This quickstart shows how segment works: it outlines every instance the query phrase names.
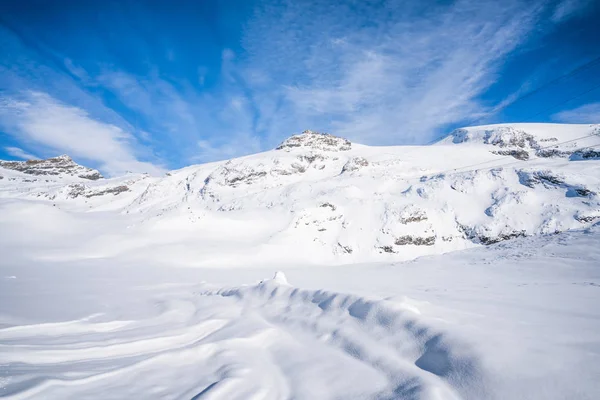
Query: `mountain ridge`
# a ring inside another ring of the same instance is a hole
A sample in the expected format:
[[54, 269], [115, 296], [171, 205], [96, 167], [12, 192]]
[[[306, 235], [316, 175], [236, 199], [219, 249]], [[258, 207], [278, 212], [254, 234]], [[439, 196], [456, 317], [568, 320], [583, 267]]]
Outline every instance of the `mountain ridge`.
[[[598, 125], [505, 125], [463, 128], [432, 146], [399, 146], [375, 147], [351, 143], [345, 139], [310, 131], [290, 137], [274, 150], [225, 161], [191, 166], [172, 171], [162, 178], [136, 174], [92, 181], [71, 175], [60, 178], [49, 176], [28, 183], [20, 172], [12, 171], [11, 180], [0, 180], [0, 199], [17, 199], [47, 204], [78, 218], [87, 215], [109, 212], [116, 225], [127, 224], [128, 234], [112, 232], [122, 239], [118, 251], [133, 254], [142, 243], [160, 246], [166, 254], [157, 257], [177, 257], [192, 265], [219, 265], [259, 260], [277, 262], [342, 263], [411, 258], [495, 243], [512, 238], [584, 228], [600, 220], [600, 160], [590, 147], [599, 143]], [[92, 242], [103, 232], [90, 232]], [[545, 150], [555, 150], [550, 154], [539, 153]]]

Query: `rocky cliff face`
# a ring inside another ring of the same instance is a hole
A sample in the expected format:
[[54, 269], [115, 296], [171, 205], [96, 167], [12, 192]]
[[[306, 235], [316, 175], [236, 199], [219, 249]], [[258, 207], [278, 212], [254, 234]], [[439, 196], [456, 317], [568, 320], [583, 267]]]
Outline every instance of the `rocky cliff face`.
[[50, 158], [42, 160], [14, 161], [0, 161], [0, 167], [21, 172], [26, 174], [39, 176], [50, 175], [56, 176], [61, 175], [66, 175], [91, 180], [97, 180], [103, 178], [99, 171], [82, 166], [76, 163], [67, 155]]

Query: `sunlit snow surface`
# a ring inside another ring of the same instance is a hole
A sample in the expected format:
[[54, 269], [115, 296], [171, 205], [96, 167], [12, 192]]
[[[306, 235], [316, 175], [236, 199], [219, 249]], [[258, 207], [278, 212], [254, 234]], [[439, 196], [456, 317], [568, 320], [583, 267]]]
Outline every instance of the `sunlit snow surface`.
[[219, 163], [191, 166], [158, 178], [137, 174], [107, 179], [80, 177], [86, 170], [64, 157], [50, 163], [0, 165], [0, 397], [14, 399], [539, 399], [600, 399], [600, 184], [600, 125], [517, 124], [469, 128], [457, 131], [434, 146], [367, 147], [326, 136], [303, 136], [287, 140], [281, 149]]
[[259, 280], [276, 272], [264, 269], [210, 269], [164, 268], [89, 260], [72, 264], [7, 265], [0, 268], [0, 395], [7, 398], [81, 399], [88, 398], [346, 399], [350, 398], [421, 399], [596, 399], [600, 394], [600, 241], [600, 226], [583, 231], [516, 240], [492, 246], [421, 259], [406, 263], [287, 269], [274, 280]]

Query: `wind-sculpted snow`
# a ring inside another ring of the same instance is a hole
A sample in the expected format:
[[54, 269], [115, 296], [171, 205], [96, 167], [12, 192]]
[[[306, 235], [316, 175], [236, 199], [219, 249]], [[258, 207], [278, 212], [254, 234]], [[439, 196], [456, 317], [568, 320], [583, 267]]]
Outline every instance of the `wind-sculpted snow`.
[[[166, 261], [176, 258], [192, 265], [229, 265], [249, 260], [278, 263], [338, 264], [379, 260], [399, 260], [463, 249], [513, 238], [585, 228], [593, 222], [600, 209], [600, 162], [594, 146], [600, 145], [599, 128], [594, 125], [514, 124], [465, 128], [432, 146], [372, 147], [347, 143], [345, 139], [313, 132], [292, 136], [277, 150], [225, 161], [187, 167], [160, 178], [138, 175], [92, 181], [69, 175], [35, 177], [21, 172], [0, 168], [0, 198], [39, 203], [40, 209], [49, 206], [86, 221], [93, 218], [89, 213], [112, 212], [102, 217], [114, 220], [117, 231], [99, 233], [91, 226], [88, 232], [94, 255], [105, 252], [96, 239], [107, 234], [118, 239], [119, 245], [111, 248], [110, 255], [116, 251], [133, 255], [138, 248], [150, 245], [149, 253]], [[36, 237], [34, 214], [27, 214], [32, 220], [10, 220], [15, 224], [28, 224], [32, 237]], [[8, 224], [3, 228], [8, 232], [17, 228]]]
[[329, 292], [300, 289], [289, 285], [280, 271], [274, 279], [247, 286], [215, 289], [202, 285], [149, 288], [154, 296], [144, 300], [152, 311], [144, 318], [124, 319], [98, 314], [70, 321], [0, 328], [0, 354], [3, 364], [2, 396], [11, 399], [42, 398], [93, 398], [102, 392], [102, 398], [266, 399], [324, 399], [355, 398], [400, 399], [453, 399], [481, 397], [484, 392], [486, 378], [475, 352], [468, 344], [439, 329], [428, 325], [418, 309], [409, 299], [395, 301]]
[[[401, 263], [287, 268], [270, 279], [257, 282], [260, 277], [272, 276], [274, 270], [254, 267], [215, 269], [178, 268], [177, 259], [162, 267], [149, 258], [137, 263], [125, 258], [89, 258], [70, 263], [39, 260], [35, 263], [12, 261], [0, 265], [0, 397], [8, 399], [251, 399], [436, 399], [527, 400], [596, 399], [600, 393], [599, 288], [600, 224], [582, 231], [534, 237], [523, 237], [489, 246]], [[58, 247], [64, 233], [57, 230], [49, 242]], [[62, 225], [63, 230], [73, 229], [75, 220]], [[3, 248], [4, 261], [11, 253]]]

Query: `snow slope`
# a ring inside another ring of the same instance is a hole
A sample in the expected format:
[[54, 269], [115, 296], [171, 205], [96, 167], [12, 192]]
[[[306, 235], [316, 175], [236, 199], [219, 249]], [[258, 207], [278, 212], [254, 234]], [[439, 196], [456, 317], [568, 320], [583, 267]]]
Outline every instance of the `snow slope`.
[[124, 398], [204, 399], [253, 399], [596, 399], [600, 393], [600, 312], [596, 306], [600, 300], [600, 225], [583, 231], [524, 238], [441, 256], [431, 256], [406, 263], [317, 268], [288, 268], [271, 280], [256, 281], [270, 272], [263, 269], [198, 269], [117, 264], [91, 259], [57, 265], [43, 263], [1, 266], [0, 275], [0, 396], [7, 399]]
[[18, 232], [28, 237], [27, 243], [43, 242], [52, 225], [66, 219], [74, 224], [62, 233], [64, 245], [59, 252], [38, 247], [22, 253], [24, 257], [57, 261], [89, 256], [136, 260], [143, 259], [196, 266], [340, 264], [389, 260], [403, 260], [494, 243], [506, 239], [585, 228], [600, 219], [600, 125], [512, 124], [459, 129], [433, 146], [371, 147], [348, 142], [344, 139], [309, 131], [289, 138], [275, 150], [227, 161], [193, 166], [171, 172], [161, 178], [132, 174], [124, 177], [92, 181], [67, 174], [38, 177], [22, 172], [0, 168], [0, 234], [16, 236], [8, 245], [23, 245]]
[[600, 140], [598, 125], [513, 124], [459, 129], [432, 146], [370, 147], [311, 132], [289, 138], [275, 150], [233, 160], [187, 167], [156, 178], [141, 173], [106, 179], [64, 157], [30, 163], [2, 163], [0, 173], [0, 397], [10, 399], [119, 399], [123, 398], [210, 399], [592, 399], [600, 398], [600, 289]]

